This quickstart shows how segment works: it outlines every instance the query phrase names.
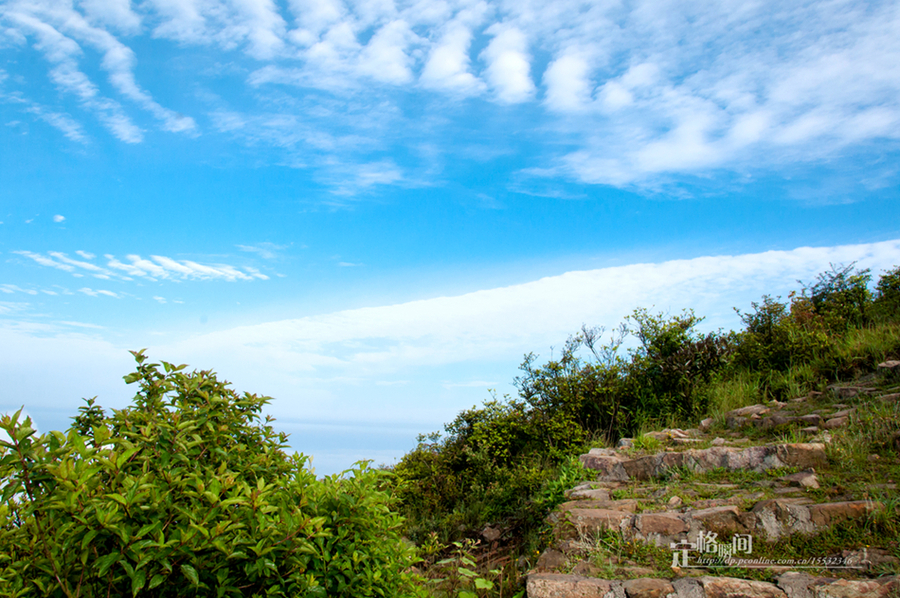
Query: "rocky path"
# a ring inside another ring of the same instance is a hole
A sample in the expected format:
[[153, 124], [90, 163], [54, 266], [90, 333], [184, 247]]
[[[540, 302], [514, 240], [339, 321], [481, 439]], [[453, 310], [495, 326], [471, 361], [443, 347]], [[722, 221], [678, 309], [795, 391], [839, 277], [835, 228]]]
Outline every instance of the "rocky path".
[[[900, 596], [900, 549], [886, 537], [864, 533], [877, 521], [896, 520], [899, 501], [894, 478], [871, 475], [861, 484], [842, 479], [841, 449], [832, 440], [847, 431], [866, 436], [859, 414], [900, 413], [898, 388], [874, 383], [839, 386], [790, 401], [747, 406], [727, 413], [717, 421], [705, 420], [695, 429], [667, 429], [636, 439], [623, 439], [616, 448], [596, 448], [581, 457], [582, 465], [597, 472], [597, 478], [569, 490], [568, 500], [551, 515], [552, 540], [527, 578], [527, 595], [532, 598], [872, 598]], [[881, 453], [867, 456], [873, 472], [900, 472]], [[886, 545], [872, 546], [862, 544], [862, 537], [876, 537]], [[893, 457], [900, 443], [900, 434], [894, 435]], [[881, 405], [882, 411], [872, 411], [872, 404]]]

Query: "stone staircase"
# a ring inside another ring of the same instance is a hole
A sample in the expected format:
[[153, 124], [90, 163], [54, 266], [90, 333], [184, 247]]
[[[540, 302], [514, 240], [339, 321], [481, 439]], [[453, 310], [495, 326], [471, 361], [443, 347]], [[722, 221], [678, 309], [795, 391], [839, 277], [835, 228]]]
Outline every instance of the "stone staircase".
[[[717, 420], [706, 419], [695, 429], [667, 429], [635, 439], [622, 439], [616, 448], [596, 448], [581, 457], [582, 465], [597, 472], [597, 478], [569, 490], [566, 501], [549, 517], [553, 537], [527, 578], [528, 598], [883, 598], [900, 595], [900, 551], [896, 540], [868, 532], [886, 521], [900, 523], [894, 470], [900, 476], [900, 432], [893, 435], [894, 447], [863, 457], [871, 470], [862, 474], [842, 462], [841, 434], [866, 435], [861, 410], [871, 418], [874, 404], [900, 417], [900, 393], [875, 379], [852, 386], [837, 386], [790, 401], [753, 405], [733, 410]], [[864, 538], [874, 537], [884, 545], [865, 545]]]

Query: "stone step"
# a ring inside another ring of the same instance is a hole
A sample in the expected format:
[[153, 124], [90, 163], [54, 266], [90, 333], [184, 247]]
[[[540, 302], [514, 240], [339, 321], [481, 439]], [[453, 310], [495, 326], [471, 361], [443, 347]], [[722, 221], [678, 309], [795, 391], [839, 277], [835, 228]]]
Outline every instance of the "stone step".
[[526, 593], [529, 598], [887, 598], [900, 592], [900, 578], [896, 576], [887, 576], [874, 579], [839, 579], [814, 576], [799, 572], [787, 572], [778, 577], [774, 583], [727, 577], [702, 576], [697, 578], [685, 577], [677, 579], [642, 578], [626, 580], [610, 580], [563, 574], [539, 573], [528, 575]]
[[814, 504], [806, 498], [778, 498], [758, 501], [749, 511], [742, 511], [734, 505], [684, 511], [638, 512], [635, 500], [581, 500], [564, 503], [551, 518], [555, 526], [555, 538], [565, 552], [578, 550], [578, 539], [592, 537], [604, 531], [620, 532], [625, 540], [649, 542], [664, 547], [683, 542], [696, 543], [701, 533], [714, 533], [723, 538], [739, 534], [752, 534], [768, 542], [774, 542], [790, 534], [814, 535], [833, 525], [845, 521], [863, 519], [884, 509], [880, 502], [864, 500]]
[[826, 464], [825, 443], [789, 443], [785, 444], [770, 444], [746, 447], [716, 446], [704, 449], [691, 449], [680, 451], [664, 451], [650, 455], [634, 457], [612, 448], [594, 448], [579, 458], [584, 467], [599, 472], [598, 480], [609, 481], [648, 480], [658, 477], [675, 468], [682, 468], [699, 473], [720, 469], [734, 470], [748, 470], [759, 472], [782, 467], [796, 467], [801, 468], [820, 467]]

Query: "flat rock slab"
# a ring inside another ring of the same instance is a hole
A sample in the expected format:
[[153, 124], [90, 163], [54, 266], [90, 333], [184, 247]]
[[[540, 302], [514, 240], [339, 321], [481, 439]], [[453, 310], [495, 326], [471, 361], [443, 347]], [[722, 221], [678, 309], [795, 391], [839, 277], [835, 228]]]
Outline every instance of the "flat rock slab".
[[611, 449], [594, 449], [579, 458], [583, 466], [599, 472], [599, 479], [612, 481], [649, 480], [672, 468], [681, 467], [697, 472], [703, 472], [716, 469], [764, 471], [770, 469], [791, 466], [801, 468], [820, 467], [826, 464], [825, 445], [821, 443], [793, 443], [771, 445], [753, 446], [744, 448], [720, 446], [703, 449], [692, 449], [680, 452], [670, 451], [634, 458], [630, 458]]
[[621, 531], [624, 522], [629, 526], [633, 515], [625, 511], [612, 510], [608, 509], [573, 509], [568, 512], [568, 519], [576, 528], [586, 532], [598, 532], [608, 530]]
[[706, 598], [787, 598], [786, 593], [776, 585], [771, 583], [727, 577], [702, 577], [698, 580], [703, 590]]
[[639, 578], [625, 581], [623, 585], [627, 598], [664, 598], [675, 593], [674, 587], [668, 580], [652, 578]]
[[791, 571], [780, 576], [777, 580], [778, 586], [785, 590], [788, 598], [886, 598], [900, 590], [900, 581], [897, 576], [887, 576], [874, 579], [863, 579], [853, 580], [816, 577], [804, 572]]
[[526, 590], [528, 598], [602, 598], [611, 591], [613, 585], [610, 581], [573, 575], [545, 573], [530, 574], [527, 579]]
[[809, 509], [811, 522], [815, 525], [821, 527], [835, 524], [845, 520], [861, 518], [880, 510], [884, 507], [881, 503], [872, 501], [845, 501], [847, 502], [830, 503], [809, 505]]
[[803, 572], [789, 571], [777, 578], [777, 584], [737, 578], [707, 576], [672, 580], [653, 578], [638, 578], [625, 581], [600, 579], [571, 574], [534, 573], [529, 575], [527, 581], [527, 597], [532, 598], [889, 598], [900, 591], [900, 578], [896, 576], [887, 576], [874, 579], [841, 579], [816, 577]]

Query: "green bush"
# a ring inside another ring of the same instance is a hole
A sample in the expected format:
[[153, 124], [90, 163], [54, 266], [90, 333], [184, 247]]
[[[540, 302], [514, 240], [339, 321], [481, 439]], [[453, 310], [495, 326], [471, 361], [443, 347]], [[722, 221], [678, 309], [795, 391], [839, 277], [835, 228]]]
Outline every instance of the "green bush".
[[886, 272], [881, 276], [876, 286], [876, 290], [873, 305], [873, 314], [875, 318], [881, 321], [896, 321], [900, 320], [900, 267], [894, 267], [893, 269]]
[[868, 288], [871, 278], [870, 269], [856, 270], [854, 263], [847, 266], [836, 266], [832, 264], [830, 270], [819, 274], [815, 283], [804, 287], [803, 295], [809, 299], [816, 314], [822, 317], [828, 328], [835, 331], [845, 331], [850, 328], [863, 326], [870, 321], [870, 311], [872, 295]]
[[831, 350], [833, 339], [821, 316], [816, 313], [812, 303], [808, 298], [792, 296], [790, 305], [766, 295], [760, 303], [750, 303], [754, 311], [744, 314], [736, 310], [745, 326], [745, 330], [736, 336], [735, 357], [734, 361], [737, 366], [764, 373], [786, 371], [793, 367], [808, 363], [815, 358], [820, 358]]
[[360, 465], [346, 477], [332, 476], [318, 482], [301, 455], [284, 454], [286, 436], [259, 422], [261, 409], [270, 399], [248, 394], [239, 396], [210, 372], [182, 373], [183, 366], [148, 364], [142, 352], [135, 353], [139, 368], [125, 380], [141, 386], [132, 406], [107, 416], [90, 399], [68, 431], [37, 435], [28, 418], [20, 424], [18, 414], [3, 417], [0, 425], [11, 439], [0, 443], [0, 595], [98, 598], [102, 596], [203, 597], [408, 596], [418, 592], [407, 570], [415, 558], [400, 536], [401, 519], [392, 511], [384, 474]]
[[[707, 395], [701, 391], [715, 373], [727, 365], [733, 349], [731, 336], [718, 333], [700, 334], [694, 329], [703, 319], [686, 309], [679, 315], [668, 317], [663, 314], [654, 314], [639, 308], [627, 319], [634, 324], [632, 330], [641, 345], [631, 352], [631, 359], [624, 368], [625, 375], [620, 386], [621, 400], [633, 414], [633, 424], [627, 429], [622, 429], [619, 433], [632, 433], [641, 427], [675, 418], [695, 416], [705, 412]], [[619, 435], [609, 434], [613, 441]]]

